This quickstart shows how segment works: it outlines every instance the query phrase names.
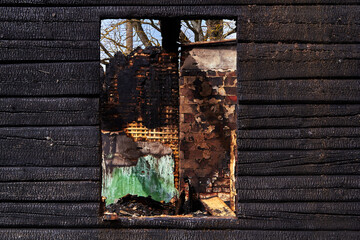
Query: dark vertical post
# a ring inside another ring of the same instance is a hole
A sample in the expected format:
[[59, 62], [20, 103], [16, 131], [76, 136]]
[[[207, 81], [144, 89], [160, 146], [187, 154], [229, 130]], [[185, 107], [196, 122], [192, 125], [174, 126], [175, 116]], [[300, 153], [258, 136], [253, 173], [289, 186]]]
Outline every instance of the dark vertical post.
[[160, 23], [162, 38], [162, 46], [165, 51], [169, 53], [177, 53], [178, 51], [178, 45], [180, 30], [180, 19], [173, 18], [170, 18], [166, 19], [162, 19], [161, 18]]

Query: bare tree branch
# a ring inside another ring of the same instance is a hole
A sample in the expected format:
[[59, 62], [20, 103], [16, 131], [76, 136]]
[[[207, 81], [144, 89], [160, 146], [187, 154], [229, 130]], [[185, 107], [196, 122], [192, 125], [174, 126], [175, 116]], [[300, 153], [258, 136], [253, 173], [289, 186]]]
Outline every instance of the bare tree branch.
[[232, 29], [232, 30], [224, 34], [222, 38], [224, 39], [234, 33], [236, 33], [236, 29]]
[[132, 24], [134, 28], [136, 33], [140, 39], [141, 41], [144, 45], [146, 47], [152, 46], [151, 42], [145, 33], [143, 29], [139, 20], [134, 20], [132, 23]]
[[191, 42], [184, 33], [183, 31], [180, 31], [180, 43], [185, 44], [186, 43], [190, 43]]
[[113, 57], [111, 53], [107, 50], [101, 42], [100, 43], [100, 47], [105, 53], [105, 54], [109, 56], [109, 58], [112, 58]]

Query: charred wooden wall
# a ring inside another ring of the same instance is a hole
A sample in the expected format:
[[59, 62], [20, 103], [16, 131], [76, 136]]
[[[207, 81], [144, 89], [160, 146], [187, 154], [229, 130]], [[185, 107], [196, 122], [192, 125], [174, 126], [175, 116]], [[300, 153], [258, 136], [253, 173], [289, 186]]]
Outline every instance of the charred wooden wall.
[[[0, 0], [0, 7], [0, 117], [0, 160], [1, 167], [0, 182], [0, 238], [5, 239], [186, 239], [354, 239], [359, 238], [360, 207], [359, 162], [360, 151], [359, 36], [360, 0], [195, 0], [137, 0], [49, 0]], [[238, 194], [237, 220], [210, 219], [122, 220], [116, 223], [102, 222], [99, 214], [100, 196], [100, 163], [98, 107], [99, 93], [99, 37], [100, 19], [121, 17], [183, 17], [188, 18], [225, 17], [238, 19], [238, 45], [239, 155], [237, 184]]]

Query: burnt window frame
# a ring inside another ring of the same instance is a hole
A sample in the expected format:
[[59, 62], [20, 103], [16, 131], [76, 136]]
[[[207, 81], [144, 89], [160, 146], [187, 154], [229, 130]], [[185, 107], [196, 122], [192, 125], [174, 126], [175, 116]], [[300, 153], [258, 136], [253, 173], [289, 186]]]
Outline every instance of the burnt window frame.
[[[141, 228], [162, 228], [201, 229], [238, 229], [239, 219], [239, 213], [238, 204], [235, 204], [235, 210], [236, 217], [215, 217], [211, 216], [207, 217], [192, 217], [166, 216], [123, 217], [123, 216], [118, 217], [115, 219], [106, 219], [103, 214], [105, 205], [101, 203], [99, 214], [101, 218], [101, 224], [104, 226], [114, 227]], [[190, 14], [184, 11], [181, 6], [176, 7], [180, 9], [180, 11], [175, 13], [160, 11], [162, 10], [152, 6], [148, 7], [143, 6], [138, 9], [139, 11], [135, 13], [133, 12], [125, 13], [122, 11], [115, 10], [123, 7], [115, 7], [109, 10], [105, 10], [100, 14], [99, 21], [99, 33], [101, 30], [101, 21], [109, 19], [160, 19], [174, 18], [182, 20], [191, 19], [230, 19], [235, 21], [236, 26], [238, 29], [238, 15], [232, 14], [216, 13], [216, 10], [208, 8], [198, 15]], [[239, 89], [238, 53], [238, 49], [236, 52], [236, 65], [237, 89]], [[237, 166], [239, 159], [235, 163], [235, 186], [237, 181], [236, 174]], [[235, 203], [239, 201], [237, 194], [235, 194]], [[141, 13], [141, 9], [148, 9], [143, 13]], [[237, 29], [236, 34], [236, 39], [239, 38]], [[238, 100], [236, 104], [236, 110], [239, 106]], [[238, 127], [237, 126], [236, 133], [238, 137]], [[215, 14], [210, 14], [207, 12], [212, 12]], [[237, 47], [240, 42], [237, 41]], [[101, 171], [102, 173], [102, 166], [100, 165]], [[99, 108], [97, 112], [101, 112]], [[100, 59], [98, 61], [100, 65]], [[237, 96], [239, 100], [238, 93]]]

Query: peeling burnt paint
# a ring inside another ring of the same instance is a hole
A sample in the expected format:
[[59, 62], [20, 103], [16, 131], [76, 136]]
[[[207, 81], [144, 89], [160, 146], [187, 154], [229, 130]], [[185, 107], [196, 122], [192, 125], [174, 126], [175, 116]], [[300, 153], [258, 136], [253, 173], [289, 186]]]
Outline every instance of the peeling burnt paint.
[[178, 106], [179, 102], [178, 87], [178, 56], [174, 53], [165, 53], [158, 47], [150, 47], [145, 49], [136, 48], [130, 55], [126, 56], [121, 53], [117, 53], [110, 61], [110, 63], [106, 70], [103, 87], [102, 122], [102, 129], [110, 131], [120, 131], [124, 129], [128, 123], [140, 120], [148, 128], [155, 128], [163, 126], [174, 125], [178, 125]]
[[[119, 56], [112, 61], [118, 65], [108, 73], [107, 80], [111, 80], [111, 86], [117, 91], [108, 90], [108, 104], [103, 108], [108, 111], [103, 118], [108, 120], [112, 118], [117, 120], [105, 126], [105, 130], [110, 130], [104, 141], [104, 180], [103, 193], [108, 199], [108, 203], [129, 193], [144, 196], [150, 195], [156, 200], [170, 200], [179, 191], [186, 190], [186, 184], [182, 181], [188, 178], [199, 197], [217, 196], [234, 208], [234, 170], [236, 159], [235, 149], [236, 127], [237, 85], [234, 56], [235, 48], [227, 42], [227, 45], [200, 49], [196, 46], [183, 49], [181, 74], [180, 83], [175, 87], [174, 83], [178, 83], [177, 72], [169, 56], [158, 51], [158, 49], [137, 50], [129, 57]], [[209, 58], [205, 59], [200, 56], [217, 57], [220, 63], [222, 58], [228, 58], [221, 64], [209, 64]], [[162, 119], [155, 124], [156, 128], [150, 128], [156, 119]], [[171, 151], [170, 146], [174, 153], [170, 155]], [[121, 86], [126, 85], [127, 89]]]
[[178, 105], [179, 101], [178, 90], [178, 58], [176, 53], [165, 52], [156, 46], [144, 49], [136, 48], [128, 57], [120, 53], [116, 54], [107, 68], [103, 86], [104, 91], [102, 108], [103, 152], [103, 196], [107, 196], [107, 204], [129, 193], [146, 197], [150, 195], [153, 199], [169, 201], [177, 193], [178, 179]]
[[150, 196], [155, 200], [159, 201], [163, 200], [167, 202], [171, 200], [178, 193], [174, 183], [174, 160], [171, 155], [167, 155], [157, 158], [151, 155], [147, 155], [138, 159], [136, 166], [122, 167], [114, 168], [113, 173], [106, 173], [103, 177], [105, 181], [102, 190], [102, 195], [107, 197], [106, 203], [109, 204], [122, 197], [128, 194], [136, 195], [145, 197]]

